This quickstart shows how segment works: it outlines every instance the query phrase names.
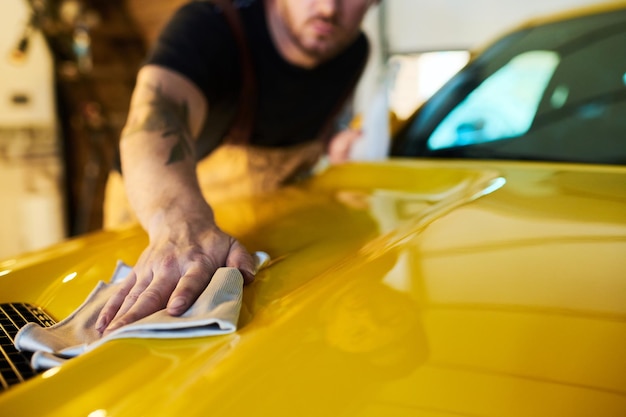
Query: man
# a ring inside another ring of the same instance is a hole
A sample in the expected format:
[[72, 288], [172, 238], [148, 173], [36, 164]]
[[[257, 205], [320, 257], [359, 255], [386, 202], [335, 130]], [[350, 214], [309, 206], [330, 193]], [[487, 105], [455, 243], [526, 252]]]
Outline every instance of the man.
[[[224, 10], [207, 2], [195, 2], [182, 7], [166, 28], [148, 62], [139, 72], [128, 118], [120, 143], [121, 161], [126, 193], [138, 220], [149, 235], [149, 244], [118, 291], [103, 308], [95, 327], [101, 332], [108, 332], [165, 308], [172, 315], [181, 315], [202, 292], [219, 266], [238, 267], [247, 284], [254, 279], [255, 267], [253, 258], [237, 240], [220, 230], [196, 174], [196, 160], [209, 153], [208, 160], [230, 148], [230, 124], [237, 124], [237, 110], [253, 101], [257, 116], [244, 137], [254, 149], [245, 153], [253, 159], [264, 152], [285, 151], [291, 160], [303, 147], [309, 150], [321, 149], [328, 124], [353, 88], [367, 56], [367, 42], [360, 28], [363, 17], [375, 0], [241, 0], [236, 3], [243, 24], [258, 87], [258, 97], [246, 97], [240, 81], [245, 72], [241, 67], [246, 58], [237, 42], [236, 30], [226, 22]], [[331, 159], [341, 160], [357, 133], [349, 132], [340, 135], [329, 146]], [[278, 183], [296, 176], [302, 167], [296, 164]], [[209, 180], [219, 175], [208, 169]], [[234, 151], [243, 149], [235, 142]], [[265, 175], [262, 170], [251, 175]]]

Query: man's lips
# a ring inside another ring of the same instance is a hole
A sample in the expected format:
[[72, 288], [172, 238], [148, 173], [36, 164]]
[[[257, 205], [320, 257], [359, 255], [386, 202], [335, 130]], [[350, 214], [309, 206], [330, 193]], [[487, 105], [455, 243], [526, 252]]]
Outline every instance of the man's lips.
[[311, 21], [311, 26], [317, 35], [324, 36], [329, 36], [333, 34], [337, 29], [336, 25], [328, 20], [316, 18]]

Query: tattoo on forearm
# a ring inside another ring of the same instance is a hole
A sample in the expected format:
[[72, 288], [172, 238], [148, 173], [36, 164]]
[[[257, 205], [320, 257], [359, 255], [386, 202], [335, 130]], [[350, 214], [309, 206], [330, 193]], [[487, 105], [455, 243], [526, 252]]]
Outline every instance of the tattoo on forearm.
[[154, 90], [154, 96], [148, 104], [150, 108], [145, 117], [132, 123], [130, 128], [125, 132], [124, 136], [129, 136], [141, 131], [146, 132], [160, 132], [162, 138], [176, 137], [175, 142], [171, 150], [166, 164], [171, 164], [183, 160], [187, 157], [193, 155], [193, 151], [191, 145], [192, 139], [188, 124], [189, 116], [188, 106], [186, 101], [179, 103], [168, 97], [161, 92], [161, 89], [159, 85], [150, 88]]

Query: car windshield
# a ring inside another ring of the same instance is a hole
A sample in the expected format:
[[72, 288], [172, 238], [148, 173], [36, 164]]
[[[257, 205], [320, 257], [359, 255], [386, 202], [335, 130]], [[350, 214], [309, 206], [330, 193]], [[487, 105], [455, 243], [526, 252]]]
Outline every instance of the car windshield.
[[561, 161], [606, 164], [626, 164], [626, 52], [626, 9], [542, 25], [512, 33], [493, 44], [454, 77], [420, 109], [406, 127], [394, 138], [392, 155], [462, 158]]

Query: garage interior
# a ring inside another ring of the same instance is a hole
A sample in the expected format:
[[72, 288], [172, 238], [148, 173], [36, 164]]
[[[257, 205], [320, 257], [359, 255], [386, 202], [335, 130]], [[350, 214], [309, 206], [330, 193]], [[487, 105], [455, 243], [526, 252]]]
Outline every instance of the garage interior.
[[[99, 230], [102, 224], [102, 204], [105, 181], [112, 164], [119, 135], [124, 123], [136, 74], [146, 53], [173, 11], [188, 0], [3, 0], [0, 29], [0, 176], [3, 186], [3, 203], [0, 213], [2, 236], [0, 240], [0, 259], [41, 248], [70, 237]], [[377, 93], [382, 91], [387, 105], [401, 118], [406, 116], [467, 61], [471, 50], [478, 48], [493, 37], [529, 18], [571, 7], [601, 3], [596, 0], [528, 0], [524, 2], [487, 0], [443, 0], [436, 2], [421, 0], [384, 0], [367, 16], [364, 27], [373, 46], [370, 61], [355, 97], [355, 112], [366, 114]]]

